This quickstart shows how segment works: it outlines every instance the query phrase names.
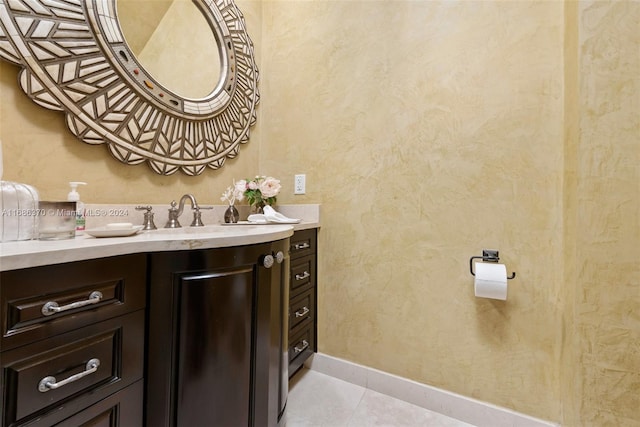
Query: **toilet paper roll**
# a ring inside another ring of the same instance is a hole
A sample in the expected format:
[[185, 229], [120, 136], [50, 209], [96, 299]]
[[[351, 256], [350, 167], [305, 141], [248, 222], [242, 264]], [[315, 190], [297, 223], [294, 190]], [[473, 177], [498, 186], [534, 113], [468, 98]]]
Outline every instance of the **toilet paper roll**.
[[506, 267], [504, 264], [494, 263], [485, 263], [477, 262], [475, 265], [475, 283], [474, 281], [475, 296], [478, 297], [505, 300], [507, 299], [507, 276]]

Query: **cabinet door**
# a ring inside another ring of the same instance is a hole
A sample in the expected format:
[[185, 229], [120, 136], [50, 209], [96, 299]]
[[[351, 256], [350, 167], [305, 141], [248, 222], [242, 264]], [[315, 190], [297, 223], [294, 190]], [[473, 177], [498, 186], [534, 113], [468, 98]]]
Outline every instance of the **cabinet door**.
[[204, 420], [215, 420], [216, 425], [240, 425], [245, 426], [249, 425], [252, 334], [252, 314], [254, 295], [254, 270], [251, 265], [229, 270], [181, 274], [177, 280], [179, 317], [177, 350], [179, 355], [177, 365], [177, 383], [176, 422], [178, 426], [200, 426]]
[[278, 252], [286, 253], [288, 241], [273, 243], [197, 251], [155, 253], [150, 257], [149, 332], [145, 423], [150, 426], [198, 426], [202, 425], [239, 426], [269, 426], [278, 424], [286, 401], [287, 373], [287, 322], [286, 309], [288, 256], [266, 268], [265, 257]]
[[[256, 357], [254, 361], [254, 367], [256, 374], [254, 380], [254, 426], [276, 425], [276, 420], [283, 424], [283, 416], [288, 394], [288, 311], [289, 287], [288, 283], [289, 257], [285, 257], [282, 263], [273, 265], [270, 269], [259, 268], [260, 277], [259, 282], [257, 303], [255, 312], [258, 316], [256, 322]], [[286, 250], [286, 246], [280, 250]]]

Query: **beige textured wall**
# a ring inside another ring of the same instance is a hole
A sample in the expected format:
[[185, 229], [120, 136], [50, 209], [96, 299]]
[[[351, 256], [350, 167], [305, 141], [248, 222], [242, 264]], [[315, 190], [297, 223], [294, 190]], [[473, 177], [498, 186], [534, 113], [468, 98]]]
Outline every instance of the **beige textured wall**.
[[[79, 190], [84, 202], [91, 203], [167, 203], [187, 192], [193, 193], [201, 204], [220, 204], [220, 194], [234, 180], [259, 173], [258, 157], [260, 146], [261, 120], [252, 128], [251, 141], [240, 148], [240, 156], [227, 161], [222, 169], [215, 171], [211, 170], [197, 177], [188, 177], [180, 173], [167, 177], [156, 175], [146, 165], [126, 166], [112, 158], [105, 146], [92, 146], [80, 142], [67, 130], [63, 114], [41, 108], [28, 99], [17, 86], [17, 67], [0, 60], [0, 139], [3, 145], [4, 159], [4, 174], [3, 179], [31, 184], [39, 190], [42, 200], [65, 200], [68, 190], [67, 181], [87, 181], [89, 185]], [[262, 6], [260, 1], [237, 1], [244, 15], [249, 33], [255, 45], [256, 61], [261, 62], [261, 23]], [[190, 75], [188, 63], [184, 75]], [[139, 0], [142, 4], [148, 0]]]
[[576, 152], [577, 177], [576, 194], [576, 239], [575, 335], [581, 352], [576, 361], [577, 390], [580, 417], [575, 424], [599, 426], [640, 426], [640, 29], [640, 2], [616, 2], [584, 1], [579, 5], [579, 59], [580, 81], [579, 89], [580, 137]]
[[578, 37], [578, 2], [565, 2], [565, 26], [564, 55], [565, 63], [564, 78], [565, 86], [564, 117], [565, 139], [564, 146], [563, 221], [563, 284], [560, 297], [562, 304], [562, 326], [563, 334], [559, 349], [562, 378], [561, 385], [562, 419], [567, 426], [578, 426], [579, 415], [578, 376], [578, 356], [581, 352], [575, 332], [575, 285], [577, 281], [577, 246], [576, 236], [579, 231], [577, 219], [578, 212], [577, 201], [577, 153], [580, 133], [579, 84], [580, 86], [578, 59], [579, 44]]
[[[46, 198], [64, 198], [67, 180], [84, 179], [91, 183], [82, 193], [86, 202], [165, 203], [188, 190], [212, 204], [232, 179], [259, 172], [281, 177], [284, 187], [281, 203], [320, 202], [323, 210], [319, 267], [319, 343], [323, 352], [570, 426], [640, 426], [640, 316], [639, 100], [640, 43], [638, 33], [640, 2], [288, 1], [240, 2], [256, 49], [261, 75], [259, 118], [250, 143], [220, 171], [193, 178], [181, 176], [158, 177], [145, 166], [125, 166], [110, 158], [105, 148], [81, 144], [66, 131], [62, 115], [38, 108], [16, 88], [16, 68], [0, 62], [0, 134], [5, 154], [5, 179], [34, 184]], [[506, 302], [475, 299], [467, 260], [485, 248], [499, 249], [508, 269], [518, 271]], [[307, 173], [307, 195], [294, 197], [291, 192], [294, 173]]]
[[[639, 401], [639, 228], [638, 2], [290, 2], [265, 2], [264, 23], [263, 110], [269, 124], [264, 130], [260, 164], [285, 176], [307, 172], [307, 196], [287, 196], [287, 201], [319, 201], [323, 207], [320, 262], [319, 331], [320, 351], [570, 426], [639, 426]], [[484, 248], [498, 248], [509, 269], [518, 271], [506, 303], [474, 299], [467, 259]]]
[[[563, 128], [563, 3], [555, 2], [283, 2], [266, 2], [264, 14], [264, 51], [263, 114], [270, 118], [263, 135], [260, 164], [270, 169], [279, 167], [281, 176], [307, 172], [308, 200], [322, 201], [323, 221], [319, 272], [319, 341], [320, 351], [544, 418], [560, 420], [560, 373], [558, 361], [561, 336], [562, 236]], [[506, 302], [475, 299], [468, 264], [470, 256], [480, 254], [483, 248], [498, 249], [509, 269], [519, 272]]]

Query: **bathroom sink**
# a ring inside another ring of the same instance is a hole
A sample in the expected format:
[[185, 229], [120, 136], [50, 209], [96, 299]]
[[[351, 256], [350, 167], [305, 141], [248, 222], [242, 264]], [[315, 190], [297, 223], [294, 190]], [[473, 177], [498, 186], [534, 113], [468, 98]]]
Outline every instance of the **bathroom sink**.
[[150, 231], [155, 234], [169, 234], [173, 235], [178, 234], [208, 234], [225, 233], [225, 228], [220, 225], [207, 225], [198, 227], [186, 226], [178, 228], [160, 228], [156, 230]]
[[143, 233], [153, 240], [157, 240], [200, 241], [216, 241], [218, 245], [233, 242], [237, 242], [239, 238], [244, 244], [248, 244], [263, 241], [264, 236], [271, 236], [275, 239], [284, 238], [278, 233], [283, 233], [285, 227], [279, 226], [251, 225], [234, 226], [218, 224], [214, 224], [197, 227], [189, 226], [184, 226], [180, 228], [161, 228]]
[[232, 235], [253, 233], [260, 229], [261, 232], [268, 231], [272, 226], [265, 228], [264, 224], [247, 225], [239, 226], [235, 226], [216, 224], [208, 225], [196, 227], [192, 226], [185, 226], [178, 228], [160, 228], [149, 232], [154, 234], [175, 235], [185, 234], [188, 235], [209, 235], [213, 234], [224, 235]]

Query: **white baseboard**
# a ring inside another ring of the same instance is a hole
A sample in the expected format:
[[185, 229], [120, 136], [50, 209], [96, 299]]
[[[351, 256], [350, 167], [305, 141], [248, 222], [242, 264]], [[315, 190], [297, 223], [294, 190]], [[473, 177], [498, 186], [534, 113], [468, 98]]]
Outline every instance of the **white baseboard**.
[[559, 424], [535, 418], [501, 407], [423, 384], [378, 370], [320, 353], [316, 353], [305, 362], [305, 366], [310, 369], [372, 390], [410, 403], [441, 414], [481, 427], [558, 427]]

